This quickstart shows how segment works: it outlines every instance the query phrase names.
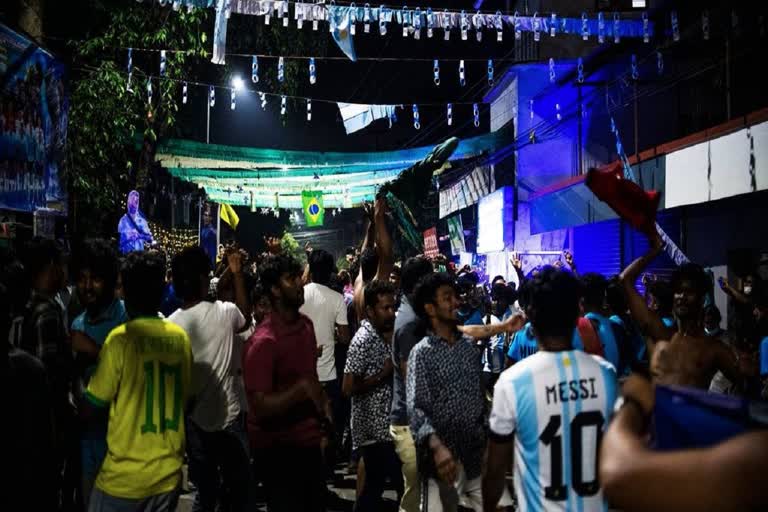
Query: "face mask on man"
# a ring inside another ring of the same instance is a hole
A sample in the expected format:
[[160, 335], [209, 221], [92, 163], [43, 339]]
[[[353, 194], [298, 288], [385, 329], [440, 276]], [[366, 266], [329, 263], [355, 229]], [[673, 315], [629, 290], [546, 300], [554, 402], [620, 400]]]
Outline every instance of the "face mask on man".
[[748, 285], [743, 287], [743, 293], [746, 295], [750, 295], [752, 292], [752, 286]]
[[705, 334], [708, 336], [714, 336], [720, 333], [720, 328], [718, 327], [713, 329], [707, 328], [705, 326]]

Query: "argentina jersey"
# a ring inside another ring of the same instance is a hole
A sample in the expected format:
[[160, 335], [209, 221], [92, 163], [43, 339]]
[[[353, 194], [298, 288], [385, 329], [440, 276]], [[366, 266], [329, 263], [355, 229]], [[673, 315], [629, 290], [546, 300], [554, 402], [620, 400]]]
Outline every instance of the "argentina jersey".
[[497, 441], [514, 442], [514, 486], [520, 511], [570, 511], [587, 512], [608, 510], [599, 487], [597, 468], [597, 451], [602, 434], [611, 417], [617, 394], [617, 380], [614, 368], [603, 359], [578, 350], [557, 352], [540, 351], [503, 372], [495, 387], [490, 423], [491, 435]]

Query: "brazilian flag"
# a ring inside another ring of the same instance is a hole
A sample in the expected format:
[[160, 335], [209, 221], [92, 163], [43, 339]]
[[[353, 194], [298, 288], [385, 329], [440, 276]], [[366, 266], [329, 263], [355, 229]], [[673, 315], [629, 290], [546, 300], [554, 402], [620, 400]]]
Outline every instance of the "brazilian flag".
[[308, 227], [322, 226], [324, 219], [323, 192], [319, 191], [302, 191], [302, 199], [303, 209]]

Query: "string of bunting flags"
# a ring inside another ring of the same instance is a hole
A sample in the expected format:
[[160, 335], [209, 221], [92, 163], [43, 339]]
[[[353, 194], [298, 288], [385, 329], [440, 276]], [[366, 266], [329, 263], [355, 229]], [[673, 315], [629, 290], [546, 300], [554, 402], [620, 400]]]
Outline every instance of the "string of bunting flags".
[[[617, 44], [624, 38], [642, 38], [647, 44], [654, 35], [654, 25], [645, 12], [640, 19], [622, 19], [617, 11], [608, 20], [602, 11], [591, 17], [585, 12], [579, 17], [565, 17], [553, 12], [546, 14], [535, 13], [531, 16], [499, 11], [493, 12], [440, 9], [431, 7], [421, 8], [373, 6], [369, 3], [338, 5], [333, 1], [312, 3], [283, 0], [152, 0], [163, 5], [172, 5], [174, 9], [215, 8], [216, 14], [212, 63], [221, 64], [225, 63], [227, 28], [227, 21], [232, 13], [262, 17], [265, 25], [269, 25], [274, 16], [284, 28], [291, 25], [291, 8], [296, 29], [301, 30], [307, 22], [315, 32], [320, 30], [320, 22], [324, 23], [340, 48], [351, 61], [357, 60], [353, 40], [361, 24], [363, 33], [377, 32], [382, 36], [387, 36], [391, 25], [406, 38], [421, 39], [424, 33], [428, 40], [436, 36], [436, 30], [442, 31], [443, 40], [450, 41], [454, 32], [461, 41], [468, 41], [471, 31], [476, 41], [481, 42], [486, 31], [495, 34], [496, 42], [503, 42], [505, 31], [512, 30], [516, 40], [520, 40], [523, 32], [533, 33], [534, 41], [540, 41], [543, 33], [553, 38], [559, 35], [576, 35], [585, 40], [596, 38], [600, 44], [610, 40]], [[675, 32], [677, 14], [673, 11], [672, 26]]]

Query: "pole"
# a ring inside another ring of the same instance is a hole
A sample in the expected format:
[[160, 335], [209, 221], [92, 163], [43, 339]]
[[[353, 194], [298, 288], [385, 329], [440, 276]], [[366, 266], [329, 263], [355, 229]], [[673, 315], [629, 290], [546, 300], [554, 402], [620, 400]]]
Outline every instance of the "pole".
[[728, 29], [725, 41], [725, 82], [726, 104], [726, 121], [731, 119], [732, 106], [731, 89], [731, 52], [730, 33], [730, 29]]
[[577, 85], [578, 116], [577, 121], [577, 153], [578, 163], [577, 170], [579, 175], [583, 174], [583, 113], [582, 94], [582, 85]]
[[175, 179], [171, 175], [171, 230], [175, 229], [176, 205], [175, 189], [174, 184]]
[[[216, 241], [216, 259], [218, 256], [218, 248], [221, 242], [220, 238], [221, 220], [221, 205], [219, 202], [217, 209], [217, 218]], [[215, 262], [218, 263], [218, 261]]]
[[210, 98], [206, 98], [207, 112], [206, 134], [206, 143], [209, 144], [210, 142]]

